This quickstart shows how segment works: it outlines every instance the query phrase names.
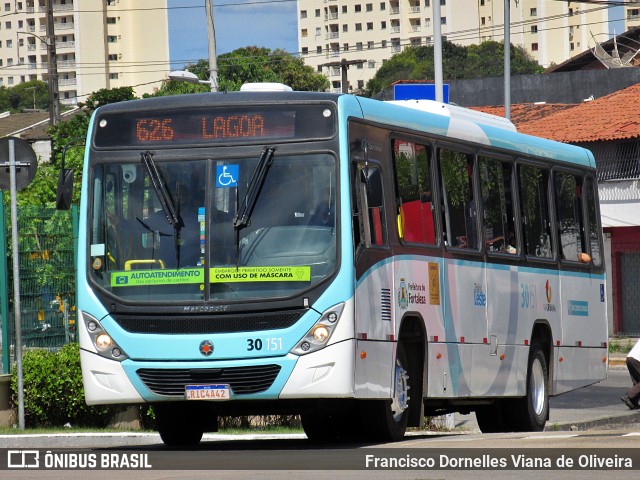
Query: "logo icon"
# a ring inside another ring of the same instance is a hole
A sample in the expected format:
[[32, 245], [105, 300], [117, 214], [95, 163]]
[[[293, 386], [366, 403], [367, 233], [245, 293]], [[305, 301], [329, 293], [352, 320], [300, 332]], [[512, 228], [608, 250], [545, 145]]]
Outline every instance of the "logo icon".
[[547, 280], [545, 286], [545, 294], [546, 292], [547, 303], [551, 304], [552, 300], [552, 289], [549, 283], [549, 280]]
[[206, 357], [208, 357], [212, 354], [214, 350], [214, 346], [212, 342], [209, 340], [205, 340], [200, 343], [199, 350], [202, 355]]
[[216, 187], [220, 188], [224, 188], [237, 187], [238, 183], [239, 175], [239, 165], [235, 164], [236, 165], [217, 165], [216, 170]]
[[116, 285], [124, 285], [128, 284], [128, 282], [129, 278], [126, 276], [117, 276], [116, 279]]
[[37, 450], [8, 450], [7, 467], [10, 468], [39, 468], [40, 463], [39, 458], [40, 452]]
[[482, 307], [486, 306], [486, 295], [484, 292], [482, 285], [474, 283], [474, 305], [477, 306], [482, 306]]
[[400, 284], [398, 292], [398, 303], [400, 308], [404, 310], [408, 308], [408, 297], [406, 284], [404, 278], [400, 278]]

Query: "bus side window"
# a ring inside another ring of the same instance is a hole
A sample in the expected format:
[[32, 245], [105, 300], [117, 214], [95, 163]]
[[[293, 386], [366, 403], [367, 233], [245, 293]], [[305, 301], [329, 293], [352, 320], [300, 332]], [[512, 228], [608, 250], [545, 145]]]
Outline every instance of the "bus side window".
[[461, 152], [448, 150], [439, 150], [440, 170], [442, 178], [444, 209], [444, 223], [446, 230], [446, 238], [449, 246], [453, 247], [475, 249], [479, 249], [478, 234], [478, 211], [483, 210], [477, 208], [474, 194], [473, 177], [473, 155]]
[[536, 256], [542, 258], [554, 258], [554, 253], [551, 232], [551, 221], [548, 198], [548, 185], [549, 173], [547, 169], [526, 165], [521, 165], [518, 172], [521, 201], [521, 213], [523, 228], [523, 245], [525, 254], [529, 256]]
[[485, 227], [485, 241], [488, 253], [505, 253], [514, 254], [518, 253], [515, 223], [512, 185], [513, 165], [509, 162], [483, 156], [479, 157], [483, 211], [483, 223]]
[[567, 173], [559, 172], [554, 172], [554, 185], [555, 189], [557, 218], [559, 233], [560, 252], [564, 260], [573, 261], [577, 261], [581, 258], [579, 255], [586, 252], [584, 241], [584, 221], [582, 213], [582, 178]]
[[400, 236], [407, 242], [426, 244], [435, 244], [435, 226], [434, 211], [432, 203], [432, 186], [430, 170], [431, 152], [427, 147], [407, 141], [395, 139], [393, 143], [393, 152], [395, 168]]
[[599, 240], [600, 236], [600, 229], [599, 225], [596, 205], [597, 205], [595, 180], [591, 178], [587, 178], [586, 183], [586, 187], [584, 192], [584, 196], [586, 203], [589, 226], [588, 227], [588, 239], [590, 246], [590, 254], [594, 266], [601, 266], [602, 264], [601, 248]]

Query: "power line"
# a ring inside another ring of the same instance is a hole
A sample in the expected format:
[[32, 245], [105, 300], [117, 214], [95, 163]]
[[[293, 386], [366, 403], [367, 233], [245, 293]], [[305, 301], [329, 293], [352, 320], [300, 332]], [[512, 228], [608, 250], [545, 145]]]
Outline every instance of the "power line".
[[[479, 38], [483, 33], [486, 35], [492, 35], [496, 32], [502, 33], [504, 30], [504, 24], [496, 24], [490, 27], [481, 27], [451, 32], [446, 33], [446, 38], [453, 43], [456, 41], [462, 41]], [[559, 20], [576, 15], [571, 13], [552, 15], [545, 17], [538, 17], [534, 19], [511, 23], [511, 27], [514, 28], [535, 24], [546, 21]], [[326, 56], [327, 50], [320, 53], [309, 53], [303, 54], [297, 51], [296, 54], [301, 54], [303, 58], [314, 58]], [[570, 25], [557, 27], [550, 27], [538, 30], [539, 32], [571, 28]], [[399, 39], [400, 46], [412, 46], [410, 42], [412, 37]], [[611, 6], [604, 6], [583, 11], [582, 13], [590, 13], [601, 10], [612, 8]], [[618, 20], [609, 20], [605, 23], [611, 23]], [[595, 22], [587, 25], [598, 24], [602, 22]], [[372, 49], [368, 48], [365, 50], [375, 50], [379, 47]], [[360, 52], [364, 50], [354, 50]], [[343, 54], [347, 52], [339, 51]], [[389, 48], [388, 46], [384, 47], [379, 48]], [[423, 45], [414, 45], [418, 47]]]
[[[114, 13], [140, 11], [178, 10], [199, 9], [204, 9], [205, 5], [179, 5], [181, 6], [163, 7], [133, 8], [110, 8], [90, 10], [70, 10], [74, 13], [104, 13], [102, 12]], [[257, 5], [266, 4], [293, 3], [298, 0], [254, 0], [245, 2], [229, 3], [214, 5], [214, 8], [237, 7], [253, 6]], [[16, 10], [11, 12], [0, 14], [0, 18], [27, 13], [23, 10]]]
[[[156, 65], [163, 66], [180, 62], [189, 63], [195, 63], [193, 59], [167, 62], [163, 61], [135, 62], [112, 62], [113, 73], [126, 75], [144, 73], [167, 73], [167, 69], [151, 70], [123, 70], [129, 68], [148, 67]], [[230, 67], [237, 65], [261, 65], [281, 62], [290, 55], [295, 56], [301, 52], [287, 53], [279, 54], [272, 54], [250, 60], [219, 57], [220, 64]], [[474, 39], [482, 35], [499, 35], [498, 30], [502, 31], [503, 25], [494, 25], [486, 28], [481, 27], [451, 32], [446, 35], [447, 39], [454, 42]], [[573, 15], [566, 13], [537, 18], [513, 23], [514, 29], [545, 21], [559, 20]], [[74, 62], [75, 68], [79, 67], [84, 70], [96, 68], [104, 68], [106, 62]], [[294, 0], [271, 0], [219, 5], [223, 6], [231, 6], [268, 3], [282, 3]], [[389, 45], [383, 46], [382, 41], [374, 43], [374, 48], [368, 48], [364, 50], [354, 50], [353, 53], [361, 56], [367, 51], [383, 49], [388, 49]], [[326, 57], [326, 51], [321, 53], [306, 54], [299, 58], [303, 59], [318, 57]], [[605, 5], [586, 10], [580, 13], [587, 13], [610, 8], [616, 5]], [[24, 68], [25, 64], [16, 64], [0, 68], [8, 73], [10, 69]], [[399, 39], [400, 47], [411, 46], [411, 38]], [[570, 28], [572, 26], [562, 26], [558, 27], [550, 27], [538, 30], [538, 32]], [[104, 75], [103, 72], [86, 72], [76, 73], [76, 76], [93, 75]], [[165, 7], [168, 9], [204, 8], [200, 6]], [[166, 79], [161, 79], [150, 83], [159, 83]], [[595, 22], [591, 24], [579, 25], [584, 26], [602, 23]], [[604, 2], [589, 2], [600, 4]], [[135, 85], [142, 86], [147, 84]], [[616, 20], [608, 20], [612, 22]]]

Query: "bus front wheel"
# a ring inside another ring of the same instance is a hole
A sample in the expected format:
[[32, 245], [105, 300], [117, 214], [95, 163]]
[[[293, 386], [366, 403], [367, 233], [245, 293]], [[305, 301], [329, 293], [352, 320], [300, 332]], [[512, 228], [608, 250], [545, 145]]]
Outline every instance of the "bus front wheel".
[[169, 447], [192, 447], [197, 446], [200, 442], [204, 433], [201, 428], [199, 428], [193, 425], [173, 425], [157, 430], [164, 444]]
[[394, 372], [393, 398], [389, 400], [363, 401], [367, 407], [363, 409], [370, 435], [374, 440], [391, 441], [398, 441], [403, 438], [407, 427], [409, 415], [409, 386], [408, 363], [406, 353], [403, 344], [399, 342], [397, 350]]
[[157, 429], [160, 436], [164, 444], [169, 447], [192, 447], [198, 445], [202, 438], [204, 431], [204, 426], [192, 412], [184, 406], [179, 405], [166, 405], [158, 404], [154, 406]]

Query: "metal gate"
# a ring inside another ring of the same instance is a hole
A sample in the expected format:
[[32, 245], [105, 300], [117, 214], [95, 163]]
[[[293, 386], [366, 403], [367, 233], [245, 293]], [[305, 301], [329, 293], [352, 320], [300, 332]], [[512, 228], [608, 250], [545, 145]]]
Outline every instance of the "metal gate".
[[620, 253], [622, 314], [622, 334], [627, 335], [640, 336], [640, 252]]
[[[76, 321], [75, 250], [78, 227], [77, 207], [67, 211], [59, 211], [53, 208], [26, 206], [18, 208], [18, 236], [22, 343], [24, 348], [39, 348], [56, 349], [76, 339]], [[0, 275], [6, 284], [0, 293], [0, 305], [2, 313], [9, 320], [1, 322], [7, 331], [2, 333], [2, 371], [6, 373], [10, 363], [15, 362], [15, 324], [13, 308], [14, 291], [13, 284], [13, 262], [10, 244], [7, 240], [11, 238], [10, 224], [8, 220], [0, 223], [6, 225], [1, 240], [0, 253], [4, 258], [0, 260]], [[0, 215], [4, 221], [5, 209], [0, 201]]]

